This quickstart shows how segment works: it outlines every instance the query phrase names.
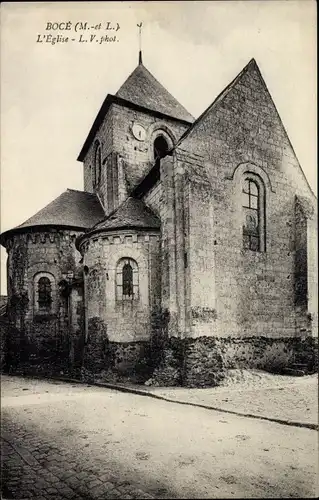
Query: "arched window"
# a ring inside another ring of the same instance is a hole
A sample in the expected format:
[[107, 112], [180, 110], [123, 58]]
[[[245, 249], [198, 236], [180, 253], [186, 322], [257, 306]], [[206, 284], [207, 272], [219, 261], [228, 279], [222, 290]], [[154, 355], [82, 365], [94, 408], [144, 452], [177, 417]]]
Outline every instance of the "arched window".
[[39, 310], [44, 311], [50, 311], [51, 308], [52, 298], [51, 282], [50, 282], [49, 278], [45, 277], [41, 277], [38, 282], [38, 300]]
[[138, 300], [138, 267], [136, 262], [132, 259], [128, 258], [125, 258], [120, 260], [117, 266], [116, 277], [116, 286], [117, 300]]
[[166, 156], [169, 152], [169, 147], [168, 143], [162, 134], [155, 138], [154, 145], [153, 144], [154, 150], [154, 156], [155, 164], [158, 165], [160, 164], [160, 160]]
[[93, 187], [96, 187], [100, 182], [101, 181], [102, 163], [101, 144], [97, 141], [95, 145], [94, 165], [93, 172], [93, 177], [92, 181], [93, 183]]
[[34, 307], [36, 312], [41, 314], [46, 313], [51, 313], [52, 311], [54, 294], [55, 292], [55, 284], [54, 277], [49, 273], [43, 273], [45, 272], [35, 275], [34, 282]]
[[243, 244], [244, 248], [254, 251], [265, 251], [265, 196], [263, 183], [259, 177], [253, 174], [246, 174], [243, 180], [243, 185], [242, 194], [243, 200], [242, 204], [243, 208]]
[[128, 297], [132, 297], [133, 295], [133, 269], [130, 263], [126, 263], [123, 267], [122, 272], [122, 284], [123, 296]]

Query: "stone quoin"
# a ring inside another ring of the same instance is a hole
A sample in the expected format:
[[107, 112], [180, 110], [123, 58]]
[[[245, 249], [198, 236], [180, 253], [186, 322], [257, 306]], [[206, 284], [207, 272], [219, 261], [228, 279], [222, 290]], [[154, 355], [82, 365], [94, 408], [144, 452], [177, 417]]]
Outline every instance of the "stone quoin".
[[311, 372], [316, 370], [317, 312], [316, 199], [310, 188], [255, 60], [251, 60], [196, 121], [152, 75], [143, 64], [140, 53], [140, 63], [115, 95], [107, 94], [77, 158], [83, 165], [84, 192], [68, 190], [23, 224], [0, 235], [1, 244], [7, 249], [8, 301], [4, 368], [20, 372], [68, 373], [86, 380], [126, 380], [161, 385], [209, 386], [218, 384], [228, 368], [257, 368], [279, 372], [299, 361]]

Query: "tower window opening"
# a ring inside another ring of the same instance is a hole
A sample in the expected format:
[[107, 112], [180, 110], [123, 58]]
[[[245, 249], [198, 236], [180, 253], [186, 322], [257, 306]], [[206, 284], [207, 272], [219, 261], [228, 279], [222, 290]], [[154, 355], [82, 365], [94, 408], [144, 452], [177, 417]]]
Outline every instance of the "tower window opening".
[[160, 160], [166, 156], [169, 152], [169, 146], [165, 138], [161, 135], [155, 139], [154, 144], [154, 157], [155, 163], [156, 165], [160, 165]]
[[100, 142], [96, 141], [95, 147], [94, 168], [92, 174], [93, 188], [97, 187], [100, 183], [102, 174], [102, 160], [101, 147]]

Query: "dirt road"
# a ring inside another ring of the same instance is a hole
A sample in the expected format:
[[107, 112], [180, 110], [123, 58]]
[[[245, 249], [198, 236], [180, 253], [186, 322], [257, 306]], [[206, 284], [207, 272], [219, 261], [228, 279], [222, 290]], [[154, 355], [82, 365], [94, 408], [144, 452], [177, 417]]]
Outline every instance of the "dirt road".
[[2, 403], [3, 477], [5, 498], [57, 499], [74, 498], [80, 499], [141, 498], [276, 498], [296, 497], [307, 498], [316, 496], [317, 458], [317, 431], [300, 428], [172, 403], [141, 396], [94, 387], [10, 377], [2, 377]]

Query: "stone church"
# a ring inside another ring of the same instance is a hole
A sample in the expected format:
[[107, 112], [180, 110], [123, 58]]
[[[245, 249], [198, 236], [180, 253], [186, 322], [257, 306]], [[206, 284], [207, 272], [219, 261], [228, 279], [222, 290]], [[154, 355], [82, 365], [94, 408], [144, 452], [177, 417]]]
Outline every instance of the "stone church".
[[217, 384], [229, 368], [256, 368], [279, 372], [299, 361], [313, 371], [317, 330], [316, 219], [316, 199], [310, 188], [255, 60], [251, 61], [196, 120], [143, 66], [141, 52], [139, 64], [115, 95], [107, 94], [77, 158], [83, 165], [84, 192], [69, 189], [21, 225], [2, 234], [0, 242], [7, 249], [8, 307], [7, 314], [11, 329], [6, 340], [6, 350], [12, 366], [23, 372], [70, 373], [87, 380], [128, 380], [163, 385], [205, 386]]

